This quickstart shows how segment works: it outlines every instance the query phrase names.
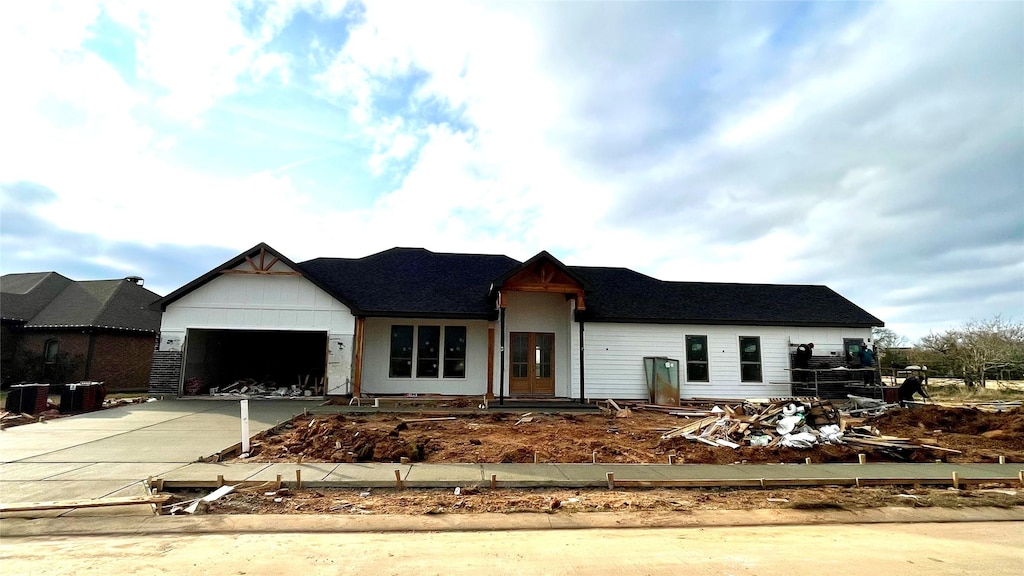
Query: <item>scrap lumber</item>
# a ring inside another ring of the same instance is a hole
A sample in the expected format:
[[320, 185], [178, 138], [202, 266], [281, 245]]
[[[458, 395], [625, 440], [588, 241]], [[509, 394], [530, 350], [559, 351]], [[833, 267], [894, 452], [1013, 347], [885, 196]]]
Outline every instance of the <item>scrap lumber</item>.
[[447, 417], [433, 417], [429, 418], [407, 419], [401, 419], [402, 422], [408, 424], [426, 422], [442, 421], [451, 420], [456, 420], [456, 416], [451, 416]]
[[167, 494], [156, 494], [156, 495], [121, 497], [114, 497], [94, 499], [32, 502], [0, 504], [0, 514], [5, 513], [32, 511], [59, 510], [82, 508], [89, 508], [147, 504], [153, 504], [162, 505], [173, 497]]

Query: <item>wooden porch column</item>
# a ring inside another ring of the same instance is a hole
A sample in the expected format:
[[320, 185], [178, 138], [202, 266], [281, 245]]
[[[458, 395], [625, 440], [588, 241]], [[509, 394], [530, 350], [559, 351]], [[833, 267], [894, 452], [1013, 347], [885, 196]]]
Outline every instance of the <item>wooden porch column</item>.
[[359, 397], [361, 393], [362, 366], [364, 345], [365, 317], [357, 317], [355, 327], [355, 344], [354, 359], [353, 388], [352, 397]]
[[494, 364], [495, 327], [492, 324], [488, 329], [488, 350], [487, 373], [487, 388], [486, 397], [489, 401], [494, 399], [493, 388]]

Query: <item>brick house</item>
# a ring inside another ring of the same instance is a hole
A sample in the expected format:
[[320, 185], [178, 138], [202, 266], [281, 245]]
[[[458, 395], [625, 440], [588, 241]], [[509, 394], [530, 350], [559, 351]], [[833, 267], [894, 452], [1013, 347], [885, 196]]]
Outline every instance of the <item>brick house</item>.
[[135, 277], [113, 280], [75, 281], [55, 272], [5, 274], [0, 279], [0, 342], [3, 385], [24, 381], [37, 381], [58, 384], [87, 380], [105, 382], [109, 391], [144, 389], [148, 387], [154, 347], [160, 324], [161, 312], [149, 308], [160, 296], [142, 286], [142, 279]]

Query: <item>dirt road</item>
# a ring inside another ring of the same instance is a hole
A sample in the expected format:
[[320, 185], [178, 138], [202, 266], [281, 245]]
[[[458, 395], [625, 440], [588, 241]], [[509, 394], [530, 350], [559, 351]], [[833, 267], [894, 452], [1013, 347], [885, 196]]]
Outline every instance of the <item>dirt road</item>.
[[846, 576], [975, 574], [988, 576], [1024, 572], [1023, 526], [997, 521], [992, 523], [841, 525], [794, 527], [489, 532], [314, 534], [231, 534], [89, 537], [3, 538], [0, 546], [3, 574], [56, 575], [126, 574], [229, 575], [282, 574], [328, 575], [341, 574], [448, 575], [591, 574], [639, 575], [670, 574], [745, 575], [840, 574]]

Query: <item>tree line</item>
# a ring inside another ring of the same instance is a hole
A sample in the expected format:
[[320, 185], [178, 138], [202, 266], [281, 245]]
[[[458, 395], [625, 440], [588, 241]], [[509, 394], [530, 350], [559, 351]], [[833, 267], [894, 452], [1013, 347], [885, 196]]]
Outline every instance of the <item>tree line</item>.
[[1024, 323], [1016, 322], [997, 316], [986, 320], [971, 320], [956, 328], [938, 332], [932, 332], [922, 338], [913, 346], [909, 346], [906, 338], [887, 328], [876, 328], [873, 332], [873, 340], [879, 353], [881, 369], [897, 369], [912, 365], [927, 365], [931, 375], [962, 378], [967, 387], [985, 387], [987, 381], [994, 379], [1024, 379]]

